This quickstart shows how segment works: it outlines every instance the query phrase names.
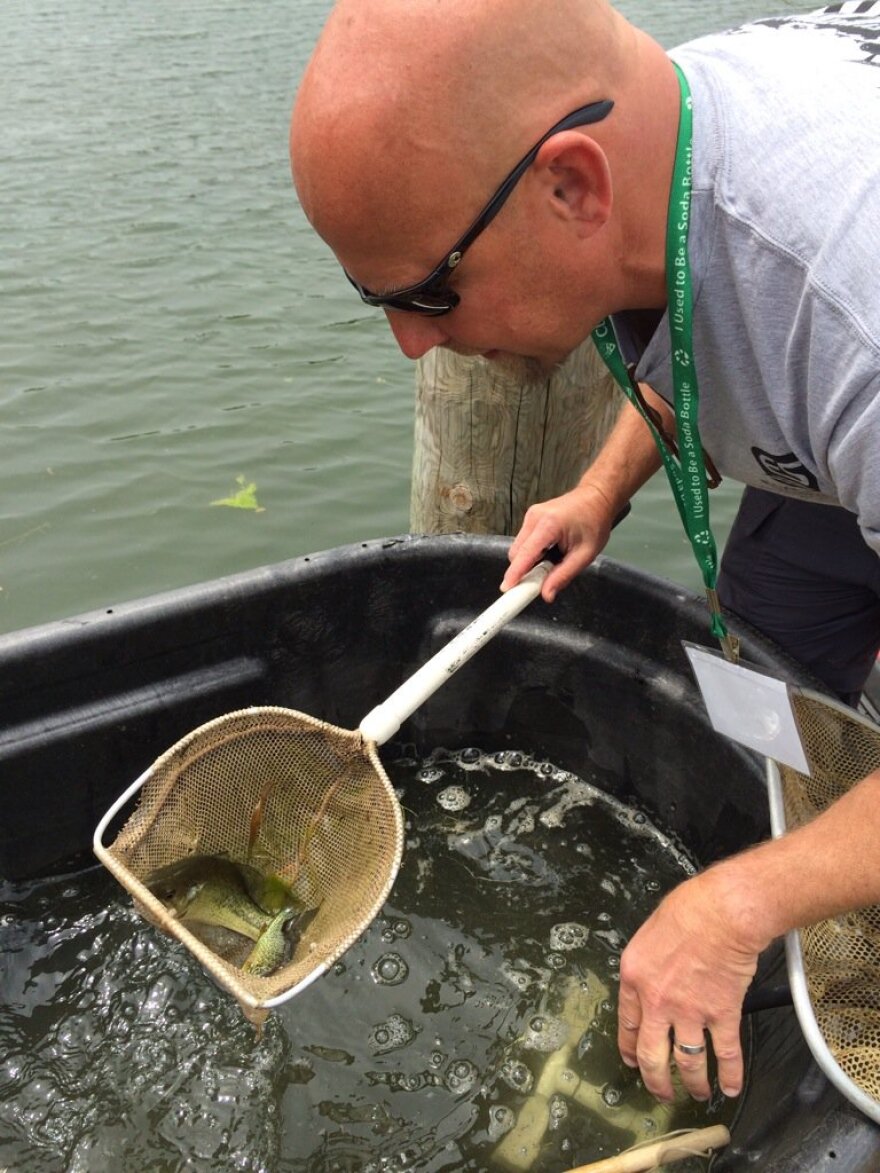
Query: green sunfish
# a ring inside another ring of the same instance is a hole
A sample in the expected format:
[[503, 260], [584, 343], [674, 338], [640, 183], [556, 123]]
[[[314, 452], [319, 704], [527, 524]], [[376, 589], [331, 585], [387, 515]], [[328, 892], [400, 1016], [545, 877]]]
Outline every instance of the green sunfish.
[[314, 917], [317, 908], [307, 909], [288, 884], [276, 875], [265, 875], [253, 866], [234, 862], [219, 856], [195, 855], [154, 871], [145, 880], [146, 886], [172, 910], [182, 925], [221, 958], [257, 976], [268, 976], [291, 959], [304, 929]]
[[271, 912], [259, 907], [250, 896], [240, 869], [234, 862], [218, 857], [201, 855], [191, 857], [157, 870], [145, 879], [146, 886], [182, 920], [218, 927], [233, 931], [256, 941], [271, 922]]
[[287, 908], [281, 910], [273, 919], [254, 946], [241, 968], [246, 972], [258, 976], [268, 977], [292, 958], [303, 931], [316, 915], [317, 908], [300, 911]]

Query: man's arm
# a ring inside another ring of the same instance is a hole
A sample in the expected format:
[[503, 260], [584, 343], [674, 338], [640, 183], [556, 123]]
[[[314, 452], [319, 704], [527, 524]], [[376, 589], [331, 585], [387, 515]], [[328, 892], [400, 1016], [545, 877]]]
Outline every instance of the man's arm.
[[718, 863], [674, 889], [637, 932], [621, 957], [617, 1039], [624, 1062], [640, 1068], [646, 1087], [660, 1099], [671, 1099], [670, 1057], [674, 1058], [686, 1088], [699, 1100], [709, 1096], [705, 1054], [687, 1055], [676, 1050], [670, 1055], [670, 1027], [678, 1041], [695, 1046], [702, 1042], [704, 1027], [711, 1032], [721, 1090], [728, 1095], [739, 1095], [744, 1078], [739, 1028], [743, 998], [756, 969], [758, 956], [777, 936], [847, 910], [880, 903], [880, 774], [879, 770], [865, 778], [808, 825]]
[[[540, 559], [544, 550], [556, 544], [566, 555], [543, 583], [542, 594], [547, 603], [597, 556], [607, 543], [614, 520], [636, 492], [660, 466], [660, 457], [648, 427], [639, 413], [630, 403], [626, 403], [602, 450], [574, 489], [559, 497], [532, 506], [525, 515], [522, 526], [509, 551], [510, 564], [501, 585], [502, 591], [510, 588]], [[671, 415], [667, 405], [642, 384], [644, 397], [667, 421]]]

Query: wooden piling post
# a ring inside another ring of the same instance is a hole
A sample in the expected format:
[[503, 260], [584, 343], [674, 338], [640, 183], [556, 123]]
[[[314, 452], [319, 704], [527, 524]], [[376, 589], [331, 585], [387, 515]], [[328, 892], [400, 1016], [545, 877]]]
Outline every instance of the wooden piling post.
[[616, 418], [622, 399], [590, 340], [585, 341], [551, 376], [524, 381], [503, 367], [478, 357], [465, 357], [437, 347], [418, 361], [414, 456], [409, 530], [417, 534], [458, 532], [516, 534], [529, 505], [559, 495], [574, 486], [598, 450]]

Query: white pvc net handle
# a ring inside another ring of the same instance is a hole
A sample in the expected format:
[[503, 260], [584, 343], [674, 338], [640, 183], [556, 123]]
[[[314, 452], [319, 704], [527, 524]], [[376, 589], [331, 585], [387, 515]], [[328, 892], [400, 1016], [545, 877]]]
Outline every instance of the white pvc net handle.
[[369, 712], [359, 725], [359, 731], [366, 740], [382, 745], [396, 733], [405, 719], [436, 691], [504, 626], [538, 596], [545, 579], [552, 568], [552, 562], [544, 561], [535, 566], [513, 587], [502, 595], [429, 660], [382, 703]]

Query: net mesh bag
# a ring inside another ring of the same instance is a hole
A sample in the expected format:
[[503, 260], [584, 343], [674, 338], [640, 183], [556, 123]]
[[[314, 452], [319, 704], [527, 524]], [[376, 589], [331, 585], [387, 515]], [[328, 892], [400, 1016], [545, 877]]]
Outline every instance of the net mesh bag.
[[[245, 1008], [264, 1006], [328, 967], [353, 943], [380, 910], [400, 865], [403, 830], [399, 804], [373, 745], [359, 735], [285, 708], [259, 707], [227, 714], [196, 729], [159, 758], [144, 777], [137, 807], [101, 859], [133, 897], [139, 912], [163, 931], [181, 940], [207, 969]], [[262, 815], [257, 842], [260, 872], [294, 878], [309, 907], [318, 909], [304, 930], [290, 961], [266, 977], [251, 974], [220, 957], [189, 932], [143, 882], [154, 871], [195, 855], [221, 856], [238, 863], [254, 863], [250, 848], [251, 816], [259, 803]]]
[[[880, 1103], [880, 904], [836, 916], [799, 930], [804, 970], [815, 1020], [831, 1053], [846, 1076], [867, 1095]], [[808, 823], [865, 776], [880, 767], [880, 728], [854, 711], [810, 693], [792, 692], [792, 702], [810, 771], [809, 776], [778, 762], [786, 824], [789, 831]]]

